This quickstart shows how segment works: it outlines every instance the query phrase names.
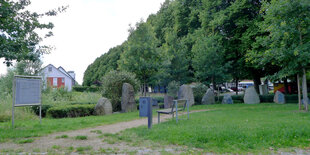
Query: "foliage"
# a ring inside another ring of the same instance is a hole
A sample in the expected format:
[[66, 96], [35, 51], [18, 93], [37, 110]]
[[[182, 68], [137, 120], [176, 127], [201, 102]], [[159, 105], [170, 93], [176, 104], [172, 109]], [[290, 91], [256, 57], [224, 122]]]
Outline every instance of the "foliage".
[[[267, 64], [277, 65], [280, 69], [280, 71], [272, 74], [274, 79], [277, 79], [294, 75], [297, 73], [301, 73], [301, 69], [309, 66], [310, 52], [309, 54], [310, 46], [310, 14], [309, 9], [310, 5], [308, 0], [298, 0], [294, 1], [290, 0], [273, 0], [270, 2], [265, 1], [261, 12], [264, 12], [264, 21], [261, 23], [259, 25], [260, 30], [265, 32], [269, 34], [265, 36], [260, 36], [256, 37], [257, 42], [252, 46], [254, 46], [253, 50], [249, 51], [248, 60], [255, 64], [259, 66], [264, 66]], [[262, 48], [265, 50], [258, 50]]]
[[109, 50], [108, 52], [102, 55], [96, 59], [93, 63], [89, 65], [84, 73], [83, 84], [83, 86], [100, 85], [101, 85], [101, 78], [107, 73], [112, 70], [116, 70], [118, 67], [117, 61], [120, 59], [120, 56], [124, 49], [125, 45], [125, 43], [123, 43], [123, 44], [110, 49]]
[[309, 121], [310, 117], [308, 114], [301, 112], [296, 112], [297, 105], [289, 104], [284, 105], [270, 104], [247, 105], [243, 104], [239, 104], [237, 105], [209, 105], [204, 107], [212, 111], [210, 111], [190, 114], [190, 120], [182, 120], [177, 123], [173, 120], [161, 123], [152, 127], [152, 130], [148, 130], [146, 126], [125, 130], [120, 134], [119, 138], [126, 140], [136, 139], [138, 141], [145, 142], [145, 140], [151, 140], [161, 144], [162, 145], [168, 145], [172, 144], [187, 147], [201, 148], [203, 152], [212, 152], [218, 154], [242, 154], [255, 153], [272, 154], [272, 150], [281, 150], [287, 148], [298, 148], [302, 149], [308, 147], [309, 145], [308, 139], [310, 138], [310, 126], [307, 122]]
[[192, 50], [194, 54], [193, 62], [193, 66], [196, 70], [195, 74], [197, 78], [201, 81], [211, 81], [214, 87], [218, 83], [225, 81], [227, 75], [228, 67], [229, 63], [225, 62], [224, 59], [224, 50], [222, 47], [221, 38], [218, 36], [206, 36], [208, 37], [204, 37], [198, 38], [192, 49]]
[[18, 60], [16, 61], [27, 60], [35, 61], [44, 53], [48, 53], [51, 48], [47, 46], [38, 44], [42, 41], [43, 37], [39, 35], [35, 30], [40, 29], [47, 30], [49, 31], [44, 37], [49, 37], [53, 35], [50, 30], [55, 26], [50, 22], [46, 24], [39, 21], [39, 18], [46, 16], [54, 16], [58, 13], [63, 11], [67, 8], [64, 7], [49, 11], [43, 14], [28, 11], [26, 8], [30, 4], [30, 0], [21, 0], [15, 1], [7, 0], [3, 1], [1, 1], [0, 15], [1, 14], [0, 22], [1, 20], [0, 31], [0, 58], [5, 58], [5, 62], [8, 66], [12, 65], [12, 60]]
[[16, 71], [17, 75], [22, 75], [37, 76], [39, 73], [42, 67], [43, 62], [39, 59], [35, 61], [23, 60], [21, 61], [16, 64]]
[[[44, 117], [46, 116], [48, 109], [49, 109], [54, 106], [50, 105], [42, 105], [41, 110], [41, 116]], [[40, 106], [32, 106], [31, 108], [35, 114], [39, 116], [40, 114]]]
[[167, 90], [168, 88], [168, 95], [173, 97], [176, 98], [177, 98], [178, 93], [180, 85], [180, 83], [176, 81], [171, 81], [168, 85]]
[[118, 62], [120, 70], [128, 71], [134, 73], [139, 81], [143, 83], [144, 89], [147, 84], [152, 82], [152, 78], [158, 73], [161, 67], [163, 60], [163, 53], [159, 51], [156, 47], [157, 47], [157, 40], [155, 36], [154, 32], [151, 26], [142, 22], [136, 23], [136, 29], [131, 27], [129, 31], [130, 33], [126, 47], [121, 55], [121, 57]]
[[81, 92], [97, 92], [101, 89], [99, 88], [101, 87], [95, 86], [91, 85], [93, 86], [75, 86], [72, 88], [74, 91]]
[[193, 92], [194, 96], [195, 104], [201, 104], [202, 99], [206, 92], [207, 92], [208, 88], [207, 86], [201, 83], [197, 83], [193, 88]]
[[72, 105], [58, 106], [52, 107], [47, 110], [47, 115], [52, 117], [55, 118], [73, 117], [80, 117], [89, 116], [94, 114], [94, 110], [95, 106], [94, 104], [84, 104], [80, 105], [76, 104], [78, 105]]
[[8, 68], [7, 70], [7, 74], [2, 76], [0, 76], [0, 97], [3, 98], [7, 96], [8, 95], [12, 95], [12, 88], [14, 76], [16, 70], [13, 68]]
[[120, 111], [121, 109], [121, 103], [122, 87], [124, 83], [128, 83], [132, 85], [135, 91], [137, 91], [139, 88], [139, 83], [134, 74], [126, 71], [117, 71], [113, 70], [105, 74], [105, 75], [102, 79], [102, 87], [101, 85], [102, 91], [102, 96], [107, 98], [111, 101], [114, 113], [116, 111]]

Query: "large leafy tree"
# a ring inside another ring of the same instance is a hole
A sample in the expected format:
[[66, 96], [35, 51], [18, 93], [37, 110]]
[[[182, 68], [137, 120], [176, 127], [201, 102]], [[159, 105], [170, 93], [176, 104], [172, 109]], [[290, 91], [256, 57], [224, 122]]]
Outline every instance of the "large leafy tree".
[[268, 36], [256, 37], [257, 43], [257, 48], [261, 47], [266, 50], [254, 50], [250, 51], [249, 55], [249, 59], [254, 63], [260, 63], [261, 65], [265, 65], [269, 63], [275, 65], [279, 66], [279, 71], [272, 75], [275, 78], [283, 78], [294, 75], [299, 74], [304, 74], [303, 87], [303, 95], [306, 101], [308, 100], [307, 98], [306, 75], [305, 77], [306, 70], [309, 66], [310, 62], [310, 15], [310, 4], [308, 0], [272, 0], [270, 3], [265, 1], [264, 6], [261, 11], [264, 12], [264, 21], [260, 25], [260, 29], [268, 33]]
[[127, 45], [124, 51], [121, 55], [119, 62], [118, 60], [119, 68], [122, 70], [128, 71], [136, 74], [137, 77], [143, 85], [143, 90], [145, 96], [147, 91], [145, 89], [146, 85], [150, 83], [152, 79], [159, 71], [162, 67], [161, 66], [163, 59], [162, 51], [161, 53], [157, 47], [157, 40], [154, 33], [153, 28], [147, 23], [141, 21], [136, 24], [136, 29], [132, 28], [130, 29], [130, 33]]
[[210, 35], [208, 36], [200, 36], [197, 40], [192, 49], [193, 53], [194, 53], [193, 64], [195, 71], [195, 76], [201, 81], [210, 81], [213, 85], [213, 90], [215, 90], [215, 86], [219, 83], [224, 81], [228, 77], [227, 75], [228, 67], [229, 63], [225, 62], [224, 57], [224, 50], [221, 44], [222, 43], [221, 38], [220, 36], [214, 35]]
[[[34, 30], [39, 29], [51, 30], [55, 26], [51, 23], [41, 23], [38, 19], [44, 16], [52, 16], [57, 15], [58, 12], [65, 10], [65, 7], [59, 8], [56, 10], [52, 10], [41, 14], [34, 12], [29, 11], [25, 9], [30, 4], [30, 0], [19, 0], [15, 1], [7, 0], [0, 0], [0, 57], [5, 59], [4, 64], [5, 62], [8, 66], [12, 65], [12, 61], [15, 60], [19, 61], [24, 60], [36, 60], [43, 54], [49, 52], [50, 47], [43, 45], [39, 45], [43, 38]], [[52, 36], [52, 32], [50, 30], [44, 37]]]

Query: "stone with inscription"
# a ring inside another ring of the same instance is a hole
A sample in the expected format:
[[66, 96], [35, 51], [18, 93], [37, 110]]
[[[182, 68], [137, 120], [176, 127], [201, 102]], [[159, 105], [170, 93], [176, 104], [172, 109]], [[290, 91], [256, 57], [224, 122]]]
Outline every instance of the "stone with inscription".
[[122, 87], [122, 93], [121, 102], [121, 106], [122, 112], [130, 112], [135, 111], [137, 110], [137, 106], [135, 102], [134, 93], [135, 95], [134, 91], [133, 86], [128, 83], [124, 83]]
[[105, 115], [112, 114], [112, 105], [110, 101], [109, 100], [109, 99], [103, 97], [99, 99], [95, 107], [95, 115]]
[[215, 96], [212, 90], [210, 89], [209, 88], [203, 97], [202, 100], [202, 104], [207, 104], [205, 105], [211, 104], [215, 104]]
[[188, 85], [184, 85], [186, 84], [182, 85], [179, 89], [178, 94], [178, 99], [186, 99], [188, 100], [189, 106], [195, 105], [194, 104], [194, 97], [192, 88]]
[[[306, 103], [304, 101], [304, 99], [301, 100], [302, 104]], [[310, 99], [308, 97], [308, 104], [310, 104]]]
[[285, 97], [283, 93], [279, 91], [276, 91], [275, 95], [274, 96], [274, 102], [280, 104], [285, 104], [286, 102]]
[[222, 104], [233, 104], [233, 100], [230, 94], [225, 94], [222, 101]]
[[245, 90], [244, 101], [245, 104], [258, 104], [260, 103], [260, 99], [259, 96], [256, 91], [254, 87], [252, 86], [250, 87]]
[[164, 108], [166, 109], [167, 108], [171, 108], [173, 104], [173, 100], [174, 98], [172, 96], [166, 95], [164, 97]]

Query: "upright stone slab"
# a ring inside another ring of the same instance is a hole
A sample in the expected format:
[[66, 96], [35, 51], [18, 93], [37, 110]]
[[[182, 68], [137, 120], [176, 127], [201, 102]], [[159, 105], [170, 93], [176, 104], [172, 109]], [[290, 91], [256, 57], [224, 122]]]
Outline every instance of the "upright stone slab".
[[268, 93], [268, 85], [266, 84], [262, 85], [259, 85], [259, 89], [260, 95], [267, 95]]
[[164, 97], [164, 107], [165, 109], [170, 108], [171, 108], [173, 104], [173, 100], [174, 98], [172, 96], [166, 95]]
[[[304, 99], [301, 100], [301, 101], [303, 105], [305, 104]], [[310, 99], [308, 97], [308, 104], [310, 104]]]
[[100, 98], [97, 103], [94, 110], [95, 111], [95, 115], [103, 115], [112, 114], [112, 105], [110, 101], [109, 100], [109, 99], [102, 97], [104, 98]]
[[215, 104], [215, 96], [212, 90], [210, 89], [209, 88], [203, 97], [202, 100], [202, 104]]
[[245, 90], [244, 101], [245, 104], [256, 104], [260, 103], [259, 95], [257, 93], [254, 87], [252, 86], [250, 87]]
[[225, 94], [222, 101], [222, 104], [233, 104], [233, 100], [230, 94]]
[[182, 85], [179, 89], [178, 94], [178, 99], [187, 99], [189, 103], [190, 106], [194, 105], [194, 97], [192, 88], [188, 85], [184, 85], [186, 84]]
[[280, 91], [276, 91], [275, 95], [274, 96], [274, 102], [280, 104], [285, 104], [286, 103], [284, 94], [281, 92]]
[[135, 104], [134, 91], [133, 86], [128, 83], [124, 83], [122, 87], [122, 93], [121, 104], [122, 112], [129, 112], [136, 111], [137, 109], [136, 102]]

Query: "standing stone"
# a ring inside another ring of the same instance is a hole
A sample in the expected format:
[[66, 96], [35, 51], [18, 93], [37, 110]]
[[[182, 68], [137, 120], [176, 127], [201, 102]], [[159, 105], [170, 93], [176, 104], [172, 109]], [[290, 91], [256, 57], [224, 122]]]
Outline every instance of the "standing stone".
[[173, 104], [173, 100], [174, 98], [172, 96], [166, 95], [164, 97], [164, 107], [165, 109], [170, 108], [171, 108]]
[[222, 101], [222, 104], [233, 104], [233, 100], [230, 94], [225, 94]]
[[286, 103], [284, 94], [281, 92], [280, 91], [276, 91], [275, 95], [274, 96], [274, 102], [280, 104], [285, 104]]
[[249, 87], [245, 90], [244, 101], [245, 104], [256, 104], [260, 103], [259, 95], [257, 93], [254, 87], [252, 86], [250, 87]]
[[259, 89], [260, 95], [267, 95], [268, 93], [268, 88], [267, 84], [263, 84], [265, 85], [259, 85]]
[[202, 104], [215, 104], [215, 97], [213, 96], [215, 96], [212, 90], [210, 89], [209, 88], [203, 97], [202, 100]]
[[[304, 99], [301, 100], [301, 101], [303, 105], [305, 104]], [[310, 104], [310, 99], [308, 97], [308, 104]]]
[[136, 111], [137, 109], [137, 107], [135, 101], [134, 95], [135, 95], [134, 91], [133, 86], [128, 83], [124, 83], [122, 87], [122, 93], [121, 104], [122, 112], [129, 112]]
[[102, 97], [104, 98], [100, 98], [97, 103], [94, 110], [96, 116], [97, 115], [103, 115], [112, 114], [112, 105], [110, 101], [109, 100], [109, 99]]
[[178, 99], [187, 99], [189, 103], [189, 107], [190, 106], [194, 105], [194, 97], [192, 88], [188, 85], [184, 85], [186, 84], [182, 85], [179, 89], [178, 94]]

